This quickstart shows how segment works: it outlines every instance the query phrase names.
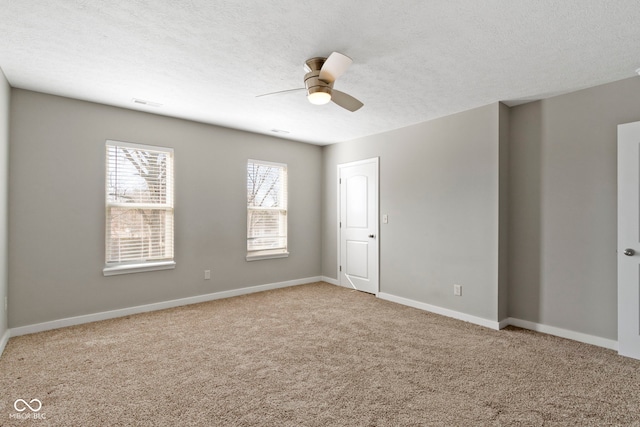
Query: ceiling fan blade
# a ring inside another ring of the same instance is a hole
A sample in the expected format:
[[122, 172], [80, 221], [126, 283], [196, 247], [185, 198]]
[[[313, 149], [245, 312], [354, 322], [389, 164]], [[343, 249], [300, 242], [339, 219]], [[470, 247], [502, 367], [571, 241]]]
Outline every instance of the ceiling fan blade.
[[347, 56], [337, 52], [333, 52], [326, 60], [321, 68], [318, 78], [328, 83], [332, 83], [341, 75], [347, 70], [352, 63], [352, 59]]
[[353, 112], [361, 108], [364, 104], [360, 101], [350, 95], [340, 91], [333, 89], [331, 99], [333, 102], [341, 107]]
[[280, 94], [297, 91], [306, 90], [306, 88], [294, 88], [296, 89], [291, 89], [273, 92], [259, 95], [256, 96], [256, 98], [258, 97], [262, 97], [267, 96]]

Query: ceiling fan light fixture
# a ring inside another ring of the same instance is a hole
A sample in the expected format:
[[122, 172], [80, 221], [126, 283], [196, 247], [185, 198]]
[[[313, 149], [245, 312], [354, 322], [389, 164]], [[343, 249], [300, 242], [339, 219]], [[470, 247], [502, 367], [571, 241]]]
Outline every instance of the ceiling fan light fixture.
[[323, 105], [329, 103], [331, 100], [331, 94], [327, 92], [323, 92], [319, 91], [317, 92], [313, 92], [308, 94], [308, 99], [311, 104], [318, 105]]
[[362, 107], [363, 103], [350, 95], [333, 88], [335, 80], [345, 72], [352, 62], [351, 58], [337, 52], [333, 52], [328, 58], [320, 57], [316, 57], [306, 60], [304, 67], [306, 73], [304, 77], [305, 88], [291, 89], [256, 96], [258, 97], [291, 92], [306, 89], [308, 101], [314, 105], [322, 105], [332, 102], [338, 106], [352, 112], [356, 111]]

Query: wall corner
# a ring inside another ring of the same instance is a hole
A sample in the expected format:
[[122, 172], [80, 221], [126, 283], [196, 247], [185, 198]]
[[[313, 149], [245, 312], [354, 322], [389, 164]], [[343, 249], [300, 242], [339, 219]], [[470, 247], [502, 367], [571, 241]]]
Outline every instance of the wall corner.
[[510, 118], [510, 108], [502, 103], [498, 103], [498, 122], [498, 163], [499, 167], [498, 176], [498, 190], [499, 194], [498, 199], [499, 201], [498, 212], [498, 319], [504, 319], [508, 317], [508, 259], [509, 203], [509, 146]]

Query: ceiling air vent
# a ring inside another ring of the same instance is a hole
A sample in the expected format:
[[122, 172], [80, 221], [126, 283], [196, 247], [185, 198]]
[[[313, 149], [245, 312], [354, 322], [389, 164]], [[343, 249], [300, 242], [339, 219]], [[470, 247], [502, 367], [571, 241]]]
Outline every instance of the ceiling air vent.
[[133, 98], [132, 101], [136, 104], [144, 105], [149, 106], [156, 107], [160, 107], [163, 105], [162, 104], [155, 102], [144, 100], [136, 98]]

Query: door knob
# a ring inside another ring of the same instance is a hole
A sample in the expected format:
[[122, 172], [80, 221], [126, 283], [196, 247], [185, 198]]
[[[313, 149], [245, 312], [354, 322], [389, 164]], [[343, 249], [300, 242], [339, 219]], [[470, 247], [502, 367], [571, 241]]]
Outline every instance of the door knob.
[[629, 256], [633, 256], [635, 254], [635, 250], [629, 248], [624, 250], [624, 255]]
[[367, 237], [371, 238], [375, 238], [376, 236], [373, 234], [371, 234]]

